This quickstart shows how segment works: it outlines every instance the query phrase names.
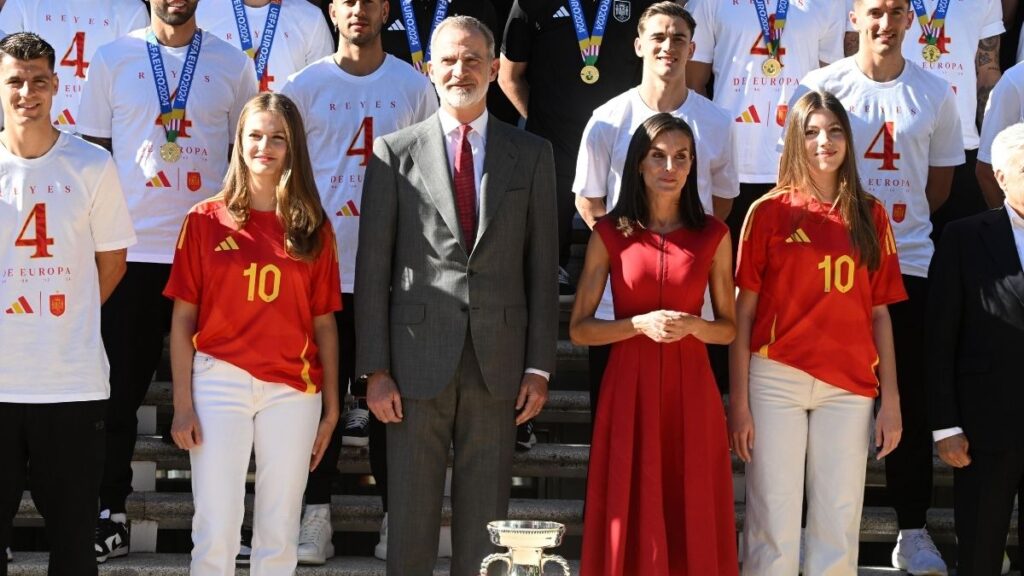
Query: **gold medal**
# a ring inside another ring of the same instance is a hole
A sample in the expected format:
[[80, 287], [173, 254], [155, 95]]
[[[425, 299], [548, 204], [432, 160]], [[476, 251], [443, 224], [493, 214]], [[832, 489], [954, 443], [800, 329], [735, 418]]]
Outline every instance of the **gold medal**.
[[598, 68], [593, 65], [587, 65], [582, 68], [580, 75], [583, 82], [587, 84], [593, 84], [598, 81], [600, 74]]
[[767, 58], [762, 65], [762, 70], [765, 76], [772, 78], [778, 77], [781, 74], [782, 66], [779, 60], [775, 58]]
[[170, 163], [174, 163], [180, 160], [182, 149], [176, 142], [167, 142], [161, 146], [159, 150], [160, 155], [163, 160]]
[[941, 51], [936, 45], [932, 44], [928, 44], [922, 49], [922, 54], [925, 61], [930, 63], [934, 63], [939, 61], [941, 57]]

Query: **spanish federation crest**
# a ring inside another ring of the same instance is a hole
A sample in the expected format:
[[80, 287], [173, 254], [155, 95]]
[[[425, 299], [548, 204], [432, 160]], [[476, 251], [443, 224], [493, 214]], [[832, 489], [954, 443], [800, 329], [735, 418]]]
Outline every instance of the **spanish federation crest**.
[[614, 0], [613, 15], [616, 20], [622, 23], [625, 23], [629, 21], [631, 16], [631, 4], [630, 0]]
[[64, 294], [51, 294], [49, 298], [50, 311], [52, 315], [58, 317], [63, 315], [66, 309], [66, 299]]

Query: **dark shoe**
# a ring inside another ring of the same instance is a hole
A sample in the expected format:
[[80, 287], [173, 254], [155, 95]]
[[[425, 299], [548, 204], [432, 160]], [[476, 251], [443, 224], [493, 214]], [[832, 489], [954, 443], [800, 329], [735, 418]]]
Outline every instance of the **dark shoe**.
[[534, 425], [532, 419], [517, 427], [517, 433], [515, 450], [518, 452], [522, 452], [529, 451], [533, 445], [537, 443], [537, 439], [534, 433]]
[[94, 545], [97, 563], [103, 563], [108, 559], [126, 556], [129, 552], [130, 544], [130, 535], [128, 523], [111, 520], [109, 511], [104, 509], [97, 523], [95, 545]]
[[560, 303], [574, 303], [576, 287], [571, 283], [571, 279], [569, 274], [565, 269], [560, 266], [558, 270], [558, 277], [559, 299]]

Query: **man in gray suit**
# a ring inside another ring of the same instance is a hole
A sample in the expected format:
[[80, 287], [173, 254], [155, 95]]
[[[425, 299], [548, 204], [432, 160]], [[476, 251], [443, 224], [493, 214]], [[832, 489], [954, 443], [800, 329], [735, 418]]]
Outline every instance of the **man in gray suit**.
[[389, 482], [388, 574], [406, 576], [431, 575], [435, 561], [448, 450], [454, 444], [452, 495], [453, 576], [476, 575], [482, 558], [491, 551], [485, 523], [507, 517], [516, 424], [537, 416], [546, 400], [548, 379], [554, 368], [557, 331], [557, 231], [552, 150], [548, 142], [489, 117], [486, 108], [487, 87], [497, 74], [493, 35], [479, 20], [459, 15], [439, 23], [431, 40], [430, 76], [441, 99], [441, 110], [429, 120], [378, 139], [366, 174], [356, 267], [357, 373], [369, 375], [367, 399], [370, 409], [387, 427]]

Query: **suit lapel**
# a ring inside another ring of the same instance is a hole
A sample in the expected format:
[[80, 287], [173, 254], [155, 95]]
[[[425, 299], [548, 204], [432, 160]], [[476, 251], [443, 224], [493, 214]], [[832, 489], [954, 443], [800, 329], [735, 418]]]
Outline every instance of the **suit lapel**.
[[479, 222], [476, 243], [480, 242], [487, 228], [498, 213], [501, 203], [504, 198], [509, 182], [517, 164], [518, 150], [511, 142], [507, 133], [508, 127], [492, 115], [488, 122], [488, 131], [483, 173], [481, 184], [481, 205], [479, 211]]
[[1005, 207], [993, 213], [993, 217], [986, 219], [983, 235], [984, 240], [997, 264], [997, 271], [1005, 278], [1005, 282], [1015, 295], [1022, 305], [1024, 305], [1024, 272], [1017, 250], [1009, 217]]
[[450, 174], [446, 146], [439, 119], [436, 114], [431, 121], [424, 124], [425, 129], [416, 143], [412, 155], [426, 186], [428, 193], [450, 231], [467, 253], [466, 246], [463, 240], [455, 203], [452, 179]]

